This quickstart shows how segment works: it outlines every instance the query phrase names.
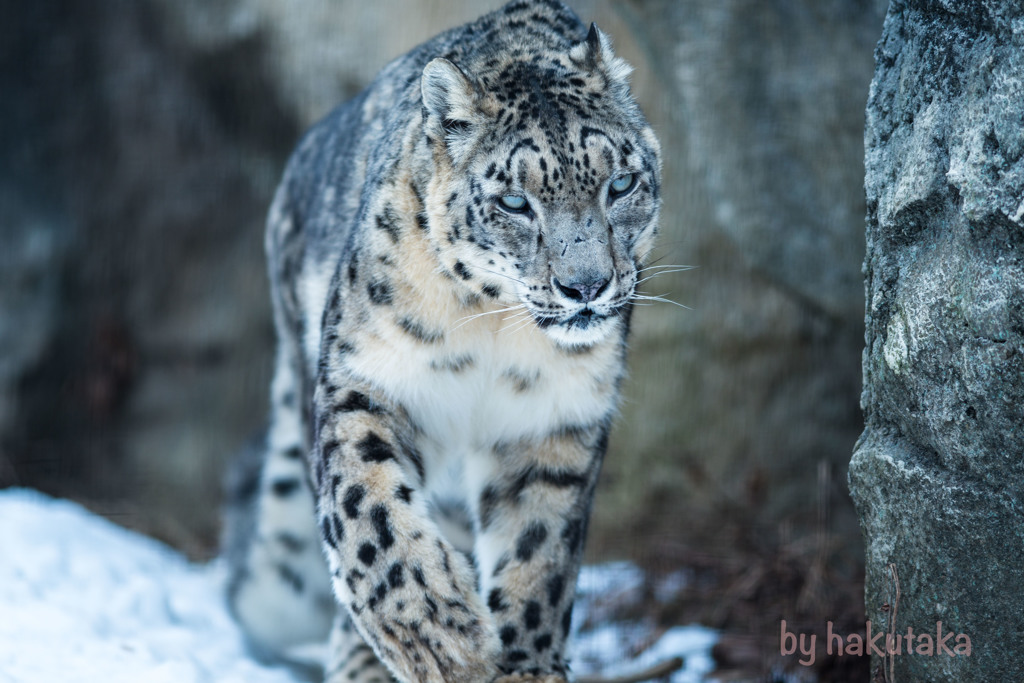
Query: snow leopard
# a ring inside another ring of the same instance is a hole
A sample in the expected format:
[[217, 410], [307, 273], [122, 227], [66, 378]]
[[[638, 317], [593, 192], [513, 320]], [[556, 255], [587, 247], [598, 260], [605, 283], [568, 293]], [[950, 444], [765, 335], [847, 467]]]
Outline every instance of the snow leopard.
[[639, 278], [653, 250], [660, 208], [660, 145], [629, 89], [630, 66], [614, 53], [608, 36], [555, 0], [516, 0], [470, 23], [447, 31], [389, 63], [364, 91], [313, 126], [291, 156], [269, 212], [265, 239], [278, 344], [266, 441], [248, 460], [248, 496], [238, 506], [247, 513], [231, 524], [229, 604], [253, 644], [263, 651], [287, 656], [311, 642], [326, 641], [325, 681], [566, 682], [570, 674], [565, 648], [592, 500], [625, 370], [626, 342]]

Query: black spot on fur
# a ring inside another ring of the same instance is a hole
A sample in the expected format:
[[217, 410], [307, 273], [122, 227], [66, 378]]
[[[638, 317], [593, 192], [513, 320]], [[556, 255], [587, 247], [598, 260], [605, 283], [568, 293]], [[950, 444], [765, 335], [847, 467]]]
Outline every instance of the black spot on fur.
[[497, 299], [500, 295], [500, 289], [496, 286], [488, 284], [488, 285], [483, 286], [482, 291], [485, 295], [492, 299]]
[[364, 462], [383, 462], [395, 458], [395, 454], [391, 447], [374, 432], [371, 432], [357, 444], [357, 448]]
[[278, 497], [287, 497], [299, 490], [301, 483], [299, 479], [292, 477], [293, 478], [287, 478], [275, 480], [272, 484], [272, 490], [274, 495]]
[[373, 595], [369, 599], [367, 604], [371, 610], [374, 610], [379, 603], [386, 597], [388, 590], [387, 586], [383, 581], [375, 587]]
[[533, 556], [536, 551], [544, 542], [549, 534], [547, 528], [543, 523], [535, 522], [525, 529], [519, 537], [516, 544], [516, 558], [523, 562], [528, 562]]
[[360, 561], [367, 566], [371, 566], [375, 561], [377, 553], [377, 549], [372, 543], [363, 543], [359, 548], [357, 554]]
[[445, 573], [450, 574], [451, 572], [450, 560], [448, 552], [444, 544], [441, 539], [437, 539], [436, 545], [441, 554], [442, 560], [442, 567]]
[[343, 508], [346, 514], [351, 519], [356, 519], [359, 515], [359, 506], [366, 494], [366, 489], [362, 485], [356, 484], [349, 487], [344, 495], [343, 504]]
[[481, 494], [479, 506], [479, 521], [482, 530], [485, 530], [490, 526], [500, 499], [500, 495], [498, 490], [492, 486], [486, 486]]
[[552, 635], [549, 633], [544, 633], [536, 638], [534, 642], [534, 647], [537, 653], [542, 653], [548, 649], [552, 644]]
[[347, 585], [352, 593], [356, 593], [357, 591], [358, 583], [365, 578], [365, 574], [357, 569], [353, 569], [348, 572], [345, 580]]
[[331, 520], [331, 529], [333, 534], [333, 538], [340, 543], [344, 537], [344, 529], [342, 521], [339, 515], [333, 513], [330, 518]]
[[509, 607], [504, 601], [502, 592], [500, 588], [493, 588], [489, 593], [487, 605], [492, 612], [500, 612], [505, 610]]
[[354, 390], [349, 392], [344, 401], [335, 408], [336, 412], [357, 412], [361, 411], [376, 414], [382, 413], [384, 409], [362, 393]]
[[423, 588], [427, 587], [424, 574], [421, 567], [419, 565], [415, 565], [412, 570], [413, 577], [417, 584]]
[[423, 460], [421, 454], [414, 449], [409, 449], [407, 452], [408, 458], [416, 470], [421, 482], [425, 479], [425, 470]]
[[510, 625], [505, 625], [500, 631], [499, 635], [502, 642], [506, 647], [514, 643], [518, 635], [517, 629]]
[[464, 355], [452, 357], [445, 357], [439, 360], [431, 361], [430, 366], [432, 370], [458, 373], [472, 366], [475, 362], [472, 356]]
[[438, 612], [438, 608], [436, 603], [433, 598], [428, 595], [424, 597], [424, 603], [427, 608], [427, 615], [429, 620], [436, 623], [436, 620]]
[[587, 480], [586, 476], [572, 470], [568, 470], [552, 468], [544, 468], [528, 467], [518, 474], [509, 487], [506, 497], [512, 500], [517, 500], [526, 489], [536, 484], [542, 484], [557, 488], [564, 488], [581, 487], [586, 484]]
[[541, 605], [536, 601], [532, 600], [528, 601], [524, 609], [523, 622], [527, 630], [534, 630], [539, 626], [541, 617]]
[[572, 604], [566, 610], [563, 615], [562, 620], [562, 626], [563, 636], [567, 637], [569, 633], [571, 628], [572, 614]]
[[404, 484], [398, 487], [395, 493], [395, 497], [404, 502], [408, 504], [411, 500], [412, 489]]
[[379, 547], [385, 550], [391, 547], [394, 543], [395, 539], [391, 528], [388, 511], [385, 505], [381, 504], [377, 504], [372, 507], [370, 511], [370, 519], [377, 534]]
[[585, 529], [585, 522], [581, 519], [577, 518], [569, 521], [564, 528], [561, 537], [571, 551], [576, 552], [581, 548], [584, 539]]
[[562, 575], [557, 574], [550, 577], [547, 582], [547, 592], [549, 604], [552, 608], [556, 607], [563, 594], [565, 585], [565, 580]]
[[399, 588], [405, 585], [404, 571], [402, 565], [397, 562], [390, 567], [388, 574], [388, 582], [391, 588]]
[[470, 272], [466, 268], [464, 264], [460, 261], [456, 261], [453, 268], [457, 275], [464, 280], [469, 280], [472, 276]]
[[510, 382], [515, 393], [524, 393], [532, 389], [540, 375], [528, 375], [516, 368], [510, 368], [503, 372], [502, 377]]
[[503, 12], [507, 15], [512, 15], [518, 12], [524, 11], [530, 7], [529, 3], [523, 0], [518, 1], [520, 2], [511, 3], [505, 6]]
[[292, 447], [284, 451], [284, 456], [289, 459], [303, 459], [303, 450], [296, 446], [297, 447]]
[[321, 539], [336, 550], [338, 546], [338, 540], [333, 533], [331, 523], [328, 517], [323, 517], [321, 520]]
[[321, 448], [322, 460], [331, 460], [340, 446], [340, 442], [335, 439], [331, 439], [322, 443]]
[[367, 284], [367, 292], [371, 302], [377, 305], [391, 305], [393, 302], [393, 293], [392, 288], [389, 282], [382, 280], [375, 280]]
[[399, 219], [390, 205], [385, 207], [384, 212], [376, 217], [376, 227], [381, 230], [387, 233], [393, 243], [397, 244], [400, 236]]
[[405, 332], [419, 341], [428, 344], [433, 344], [443, 340], [444, 335], [441, 332], [428, 330], [423, 324], [409, 317], [404, 317], [398, 320], [399, 327]]

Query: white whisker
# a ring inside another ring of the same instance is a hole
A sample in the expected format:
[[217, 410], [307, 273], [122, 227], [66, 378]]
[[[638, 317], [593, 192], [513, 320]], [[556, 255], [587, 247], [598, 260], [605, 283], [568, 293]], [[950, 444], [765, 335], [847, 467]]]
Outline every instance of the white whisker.
[[533, 320], [532, 314], [527, 311], [527, 314], [525, 318], [519, 317], [523, 314], [516, 316], [506, 325], [495, 332], [500, 333], [513, 328], [519, 329], [519, 328], [528, 324]]
[[653, 273], [637, 281], [635, 285], [639, 285], [652, 279], [659, 276], [674, 273], [687, 271], [693, 269], [690, 267], [678, 267], [680, 268], [668, 269]]
[[699, 267], [697, 266], [678, 264], [651, 264], [639, 269], [639, 270], [644, 271], [651, 270], [656, 268], [660, 269], [673, 268], [677, 268], [687, 270], [695, 269]]
[[473, 320], [484, 316], [508, 312], [526, 308], [525, 304], [519, 304], [508, 307], [466, 316], [455, 321], [456, 325], [450, 331], [456, 330]]
[[689, 310], [693, 310], [689, 307], [666, 298], [664, 297], [667, 295], [647, 295], [639, 293], [635, 293], [633, 296], [633, 300], [653, 301], [667, 303]]
[[519, 326], [514, 328], [515, 329], [510, 330], [508, 334], [513, 334], [525, 328], [530, 327], [532, 322], [534, 322], [532, 316], [531, 316], [520, 324]]
[[500, 272], [491, 270], [480, 266], [475, 266], [480, 270], [505, 278], [511, 281], [522, 285], [525, 287], [527, 286], [523, 281], [513, 277]]
[[533, 320], [532, 314], [526, 314], [524, 315], [520, 315], [509, 319], [509, 323], [504, 327], [497, 331], [500, 332], [516, 326], [517, 325], [525, 322], [529, 322]]

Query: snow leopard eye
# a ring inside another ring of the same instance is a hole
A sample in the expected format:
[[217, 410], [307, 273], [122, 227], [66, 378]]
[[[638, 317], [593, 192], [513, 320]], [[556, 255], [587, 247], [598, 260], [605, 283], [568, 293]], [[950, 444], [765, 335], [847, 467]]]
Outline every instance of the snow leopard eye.
[[526, 213], [530, 209], [528, 202], [524, 197], [515, 195], [506, 195], [501, 197], [499, 201], [502, 207], [503, 208], [512, 213]]
[[632, 189], [635, 183], [635, 174], [628, 173], [613, 179], [609, 186], [609, 195], [613, 200], [625, 195]]

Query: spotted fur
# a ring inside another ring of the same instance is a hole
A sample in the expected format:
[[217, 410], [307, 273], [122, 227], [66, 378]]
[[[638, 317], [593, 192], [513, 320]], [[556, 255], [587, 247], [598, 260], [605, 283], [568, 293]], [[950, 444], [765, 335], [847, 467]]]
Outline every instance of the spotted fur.
[[279, 344], [269, 433], [246, 542], [235, 542], [232, 608], [256, 644], [278, 654], [331, 633], [326, 671], [330, 681], [562, 681], [568, 676], [564, 650], [591, 502], [624, 369], [625, 343], [638, 272], [652, 247], [660, 204], [659, 144], [629, 93], [626, 66], [597, 27], [586, 28], [568, 8], [551, 0], [521, 0], [443, 34], [389, 64], [366, 90], [309, 131], [292, 157], [268, 217], [267, 248]]

